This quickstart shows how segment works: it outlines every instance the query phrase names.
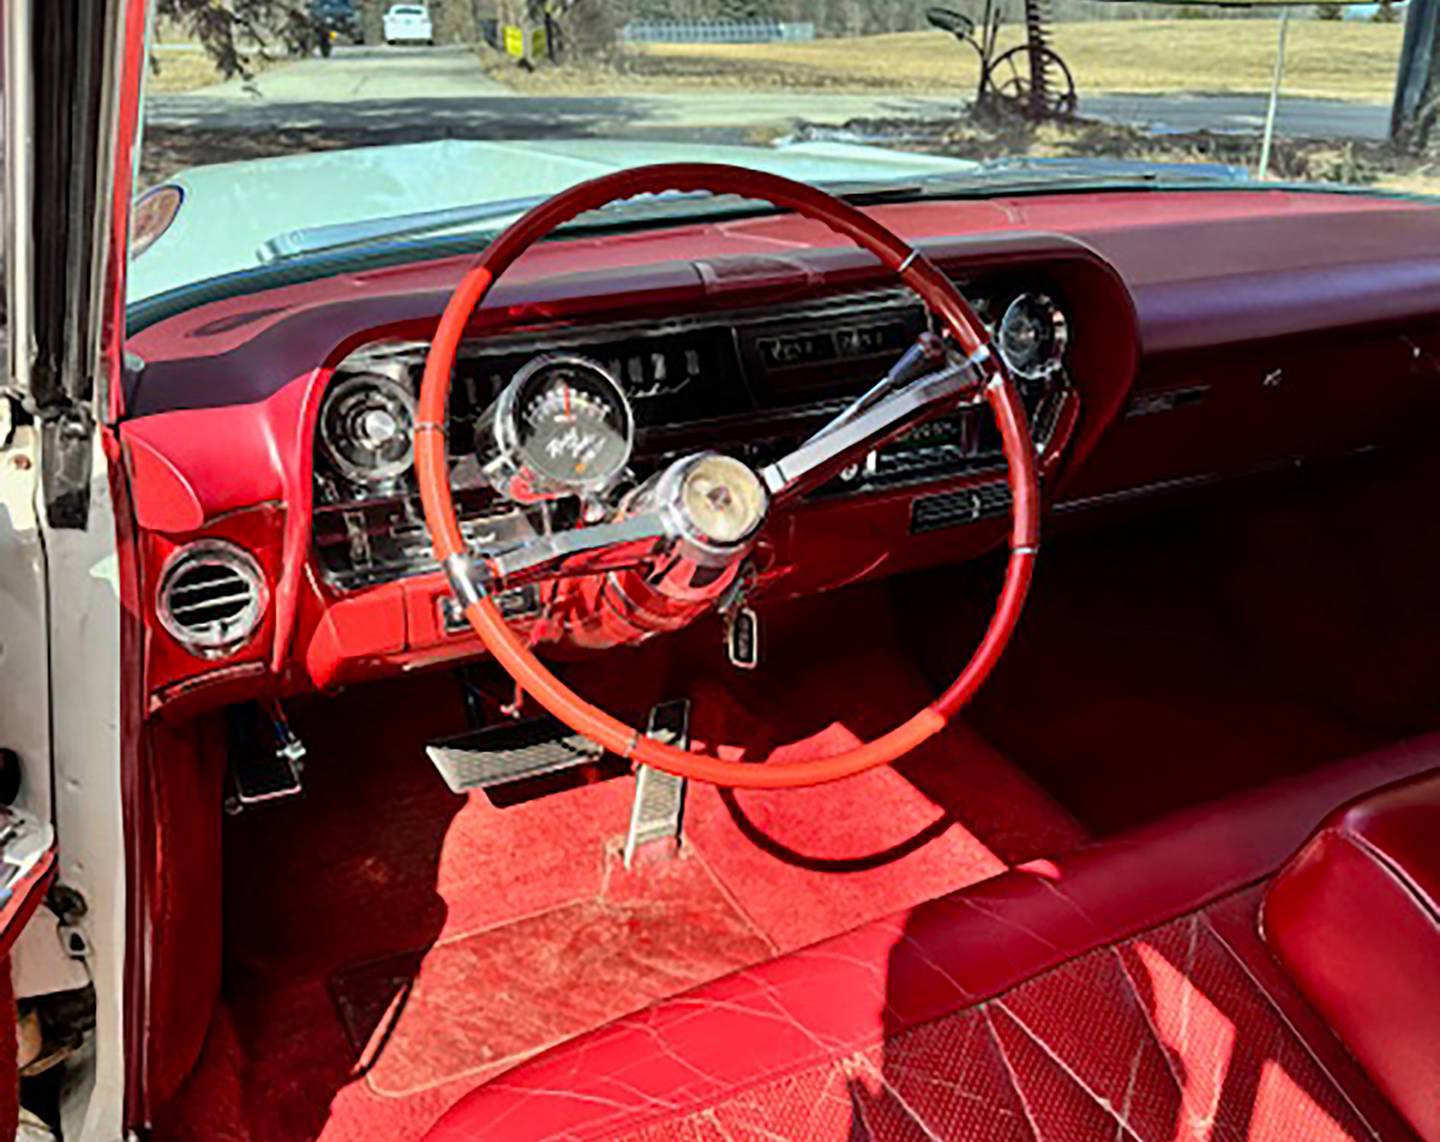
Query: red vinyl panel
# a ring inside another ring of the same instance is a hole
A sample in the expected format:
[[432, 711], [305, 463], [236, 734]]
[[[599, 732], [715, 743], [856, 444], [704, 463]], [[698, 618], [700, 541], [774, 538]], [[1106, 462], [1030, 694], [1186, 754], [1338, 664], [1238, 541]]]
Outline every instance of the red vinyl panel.
[[1298, 985], [1423, 1138], [1440, 1140], [1440, 774], [1401, 783], [1334, 814], [1279, 876], [1266, 898], [1264, 915], [1267, 940]]

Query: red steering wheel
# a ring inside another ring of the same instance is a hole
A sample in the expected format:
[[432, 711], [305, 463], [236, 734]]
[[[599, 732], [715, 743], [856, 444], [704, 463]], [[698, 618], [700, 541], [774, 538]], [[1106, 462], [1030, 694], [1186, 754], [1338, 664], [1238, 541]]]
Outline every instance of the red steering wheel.
[[809, 786], [836, 780], [898, 759], [935, 734], [968, 702], [998, 661], [1017, 624], [1030, 583], [1039, 537], [1039, 499], [1034, 454], [1022, 402], [988, 347], [983, 327], [951, 281], [929, 260], [875, 220], [821, 190], [774, 175], [721, 164], [660, 164], [623, 171], [574, 186], [524, 215], [487, 247], [460, 283], [442, 315], [428, 355], [420, 393], [415, 440], [415, 463], [424, 511], [436, 558], [447, 568], [470, 554], [458, 524], [451, 493], [446, 421], [452, 370], [470, 318], [501, 274], [531, 246], [567, 221], [618, 200], [670, 191], [703, 191], [765, 201], [822, 223], [873, 254], [923, 300], [962, 352], [988, 370], [982, 395], [994, 413], [1007, 459], [1012, 519], [1006, 577], [998, 602], [980, 646], [954, 682], [934, 701], [882, 736], [834, 755], [795, 763], [740, 762], [683, 750], [648, 737], [578, 696], [548, 669], [509, 625], [483, 589], [460, 593], [465, 616], [494, 657], [533, 698], [558, 719], [615, 754], [673, 774], [730, 787], [771, 788]]

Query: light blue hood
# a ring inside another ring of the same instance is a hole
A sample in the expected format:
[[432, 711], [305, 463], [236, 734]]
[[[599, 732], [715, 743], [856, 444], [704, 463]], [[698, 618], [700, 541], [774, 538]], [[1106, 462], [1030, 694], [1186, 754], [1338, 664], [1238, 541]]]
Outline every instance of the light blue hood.
[[554, 193], [604, 173], [650, 163], [700, 160], [732, 163], [809, 182], [866, 182], [975, 171], [979, 164], [963, 160], [843, 143], [809, 142], [760, 147], [581, 139], [527, 142], [445, 141], [314, 153], [193, 168], [167, 181], [183, 190], [183, 202], [170, 228], [130, 265], [129, 298], [133, 303], [197, 281], [261, 265], [261, 248], [269, 239], [296, 230]]

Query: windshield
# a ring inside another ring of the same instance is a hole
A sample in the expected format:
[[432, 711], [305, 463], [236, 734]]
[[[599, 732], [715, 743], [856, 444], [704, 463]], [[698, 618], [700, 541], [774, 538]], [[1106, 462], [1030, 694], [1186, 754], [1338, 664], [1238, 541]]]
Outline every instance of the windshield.
[[[251, 282], [358, 262], [477, 248], [532, 204], [590, 176], [643, 163], [707, 159], [777, 172], [865, 201], [1208, 186], [1241, 189], [1262, 180], [1344, 190], [1428, 192], [1432, 187], [1422, 143], [1438, 101], [1428, 94], [1429, 48], [1422, 40], [1403, 60], [1404, 4], [1325, 4], [1289, 8], [1088, 0], [953, 0], [945, 7], [907, 0], [482, 0], [428, 5], [349, 0], [232, 0], [233, 22], [211, 20], [213, 6], [161, 0], [152, 33], [130, 286], [132, 303], [179, 295], [207, 282]], [[763, 208], [693, 196], [652, 196], [579, 221], [582, 226], [657, 224]]]

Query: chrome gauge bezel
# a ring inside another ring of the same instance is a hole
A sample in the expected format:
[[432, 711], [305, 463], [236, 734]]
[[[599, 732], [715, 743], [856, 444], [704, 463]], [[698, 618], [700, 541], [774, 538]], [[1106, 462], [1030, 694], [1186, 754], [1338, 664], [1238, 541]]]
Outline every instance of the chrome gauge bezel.
[[[614, 486], [628, 470], [635, 444], [635, 421], [633, 407], [618, 378], [595, 359], [578, 354], [550, 353], [533, 358], [517, 371], [498, 397], [481, 432], [490, 436], [492, 441], [481, 440], [482, 463], [493, 485], [504, 495], [517, 501], [555, 499], [569, 496], [598, 497]], [[563, 479], [538, 469], [525, 454], [522, 438], [522, 419], [526, 413], [524, 395], [535, 377], [543, 372], [561, 368], [585, 372], [595, 382], [609, 390], [605, 397], [621, 417], [617, 429], [623, 441], [623, 453], [610, 467], [585, 478]]]
[[[327, 391], [319, 416], [319, 439], [324, 456], [340, 475], [354, 485], [372, 487], [388, 485], [412, 469], [414, 457], [414, 431], [417, 414], [416, 398], [409, 386], [391, 377], [376, 373], [361, 373], [348, 376], [340, 380]], [[408, 421], [400, 427], [400, 434], [406, 442], [405, 454], [376, 468], [366, 468], [356, 464], [345, 455], [335, 437], [327, 413], [334, 405], [359, 389], [377, 389], [395, 398], [403, 407]]]
[[[1024, 380], [1041, 381], [1053, 377], [1063, 369], [1065, 354], [1069, 344], [1069, 322], [1063, 310], [1047, 293], [1027, 291], [1018, 294], [1010, 301], [995, 328], [994, 337], [995, 346], [1005, 365], [1013, 375]], [[1012, 361], [1005, 347], [1005, 330], [1016, 310], [1022, 303], [1034, 305], [1047, 311], [1051, 326], [1054, 349], [1051, 355], [1037, 366], [1022, 368]]]

